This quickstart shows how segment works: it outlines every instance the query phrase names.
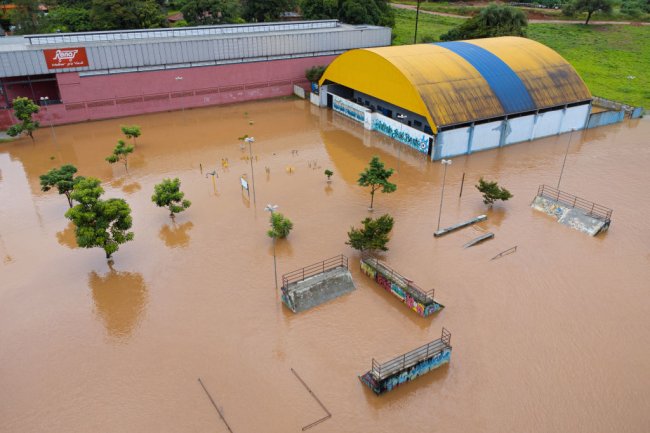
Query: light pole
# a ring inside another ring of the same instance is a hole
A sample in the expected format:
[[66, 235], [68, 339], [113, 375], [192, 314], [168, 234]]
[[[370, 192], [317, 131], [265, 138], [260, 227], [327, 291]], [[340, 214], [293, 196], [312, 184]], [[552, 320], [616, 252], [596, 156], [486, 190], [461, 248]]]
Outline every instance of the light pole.
[[566, 149], [561, 171], [558, 181], [557, 188], [559, 190], [562, 177], [568, 153], [572, 138], [572, 135], [575, 130], [576, 129], [572, 129], [570, 133], [570, 135]]
[[446, 176], [447, 166], [451, 165], [452, 161], [448, 160], [442, 159], [441, 163], [444, 165], [444, 170], [442, 188], [440, 204], [438, 222], [436, 231], [439, 231], [440, 227], [440, 223], [442, 207], [443, 204], [444, 192]]
[[[180, 87], [180, 83], [183, 79], [183, 77], [181, 76], [176, 76], [175, 79], [175, 81], [179, 83], [179, 89]], [[184, 104], [182, 99], [181, 98], [181, 102], [182, 112], [184, 116]], [[182, 98], [182, 94], [180, 97]]]
[[[277, 275], [276, 254], [276, 250], [275, 246], [276, 238], [277, 237], [273, 236], [273, 248], [274, 270], [274, 275], [275, 287], [277, 291], [278, 286], [277, 281]], [[278, 206], [273, 204], [269, 204], [265, 207], [265, 211], [269, 211], [270, 212], [272, 217], [273, 217], [274, 211], [277, 210]]]
[[41, 105], [43, 105], [46, 107], [46, 111], [48, 115], [48, 117], [50, 117], [49, 121], [52, 134], [55, 144], [57, 144], [57, 141], [55, 132], [54, 127], [52, 122], [52, 118], [49, 113], [49, 108], [48, 104], [49, 100], [49, 97], [45, 96], [39, 98], [41, 102]]
[[243, 140], [249, 144], [249, 156], [251, 168], [252, 184], [253, 189], [254, 205], [256, 205], [255, 183], [254, 178], [253, 158], [252, 155], [252, 145], [255, 141], [254, 137], [247, 137]]
[[[400, 132], [404, 133], [403, 132], [404, 121], [408, 116], [400, 113], [395, 116], [399, 119], [399, 120], [402, 126], [402, 130]], [[399, 174], [399, 167], [401, 160], [401, 148], [403, 144], [398, 141], [398, 168], [397, 170]]]

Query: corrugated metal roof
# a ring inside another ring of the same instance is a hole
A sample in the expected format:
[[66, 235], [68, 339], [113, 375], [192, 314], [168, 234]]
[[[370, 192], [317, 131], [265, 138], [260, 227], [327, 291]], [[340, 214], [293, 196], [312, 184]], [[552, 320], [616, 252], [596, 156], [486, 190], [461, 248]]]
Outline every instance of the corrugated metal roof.
[[540, 43], [529, 39], [516, 37], [502, 37], [472, 40], [466, 42], [484, 48], [497, 56], [507, 64], [521, 79], [535, 102], [535, 106], [539, 109], [581, 101], [590, 100], [592, 96], [586, 85], [574, 69], [565, 59], [552, 49]]
[[498, 117], [508, 114], [529, 111], [592, 99], [589, 91], [570, 64], [551, 49], [529, 39], [512, 37], [504, 37], [467, 41], [450, 45], [446, 44], [423, 44], [352, 50], [340, 56], [329, 66], [320, 82], [331, 81], [373, 96], [426, 117], [435, 133], [438, 127]]
[[479, 46], [465, 42], [458, 41], [435, 44], [450, 50], [459, 55], [469, 62], [484, 77], [499, 100], [506, 114], [516, 113], [535, 110], [536, 106], [527, 89], [522, 81], [516, 73], [502, 60], [494, 54]]

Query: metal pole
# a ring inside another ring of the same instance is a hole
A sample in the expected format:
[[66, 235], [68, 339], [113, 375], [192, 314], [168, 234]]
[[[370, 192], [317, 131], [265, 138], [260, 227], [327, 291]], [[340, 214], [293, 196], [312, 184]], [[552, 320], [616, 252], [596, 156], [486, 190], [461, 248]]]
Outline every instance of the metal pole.
[[443, 180], [441, 196], [439, 212], [438, 222], [436, 231], [438, 231], [440, 227], [441, 214], [443, 202], [446, 176], [447, 167], [450, 163], [451, 165], [451, 160], [444, 160], [444, 158], [441, 162], [445, 167], [443, 176]]
[[417, 42], [417, 36], [418, 26], [420, 7], [420, 0], [417, 1], [416, 18], [415, 23], [414, 42], [412, 43], [416, 44]]
[[459, 198], [462, 197], [463, 187], [464, 186], [465, 172], [463, 172], [463, 174], [462, 178], [460, 191]]
[[248, 139], [249, 147], [249, 153], [251, 169], [252, 181], [253, 191], [254, 205], [256, 205], [256, 196], [255, 189], [254, 170], [253, 166], [252, 149], [252, 139]]
[[559, 190], [562, 177], [568, 153], [569, 148], [571, 143], [572, 135], [574, 131], [574, 129], [572, 129], [570, 135], [568, 143], [566, 149], [564, 158], [560, 175], [558, 180], [557, 189]]

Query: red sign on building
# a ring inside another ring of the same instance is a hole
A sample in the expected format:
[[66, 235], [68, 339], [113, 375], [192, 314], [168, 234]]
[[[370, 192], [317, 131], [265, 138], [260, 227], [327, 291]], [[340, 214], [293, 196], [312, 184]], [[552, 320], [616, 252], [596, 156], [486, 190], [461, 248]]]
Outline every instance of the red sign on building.
[[44, 54], [48, 69], [72, 68], [89, 66], [87, 55], [84, 47], [77, 48], [45, 49]]

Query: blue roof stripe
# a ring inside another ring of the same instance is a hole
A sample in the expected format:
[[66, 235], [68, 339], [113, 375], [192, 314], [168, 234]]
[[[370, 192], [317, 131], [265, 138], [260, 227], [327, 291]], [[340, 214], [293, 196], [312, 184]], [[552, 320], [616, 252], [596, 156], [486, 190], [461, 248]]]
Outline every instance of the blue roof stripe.
[[435, 44], [451, 51], [460, 56], [473, 66], [484, 78], [500, 102], [506, 114], [535, 110], [537, 108], [532, 98], [524, 84], [517, 74], [504, 62], [498, 57], [484, 48], [465, 42], [458, 41]]

